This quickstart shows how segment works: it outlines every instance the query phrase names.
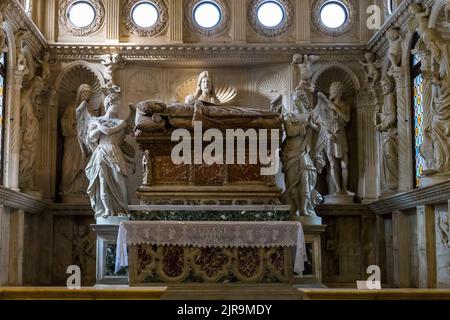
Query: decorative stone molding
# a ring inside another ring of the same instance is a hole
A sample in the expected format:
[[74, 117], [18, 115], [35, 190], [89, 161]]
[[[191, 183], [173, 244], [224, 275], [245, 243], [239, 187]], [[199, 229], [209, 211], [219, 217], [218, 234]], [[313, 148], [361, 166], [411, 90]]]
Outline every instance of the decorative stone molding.
[[[122, 10], [123, 14], [122, 15], [123, 22], [126, 28], [132, 33], [139, 36], [144, 37], [148, 37], [157, 35], [164, 31], [167, 27], [169, 18], [168, 7], [165, 0], [153, 0], [149, 1], [135, 0], [127, 0], [124, 4]], [[153, 26], [146, 28], [141, 27], [136, 24], [133, 20], [132, 15], [132, 11], [135, 5], [141, 2], [145, 2], [153, 4], [157, 8], [158, 14], [158, 18], [156, 22]]]
[[445, 182], [422, 188], [417, 189], [410, 191], [401, 193], [381, 199], [370, 204], [369, 205], [370, 210], [379, 215], [388, 214], [394, 211], [409, 209], [422, 205], [443, 204], [447, 204], [447, 202], [450, 197], [450, 181], [445, 181]]
[[350, 0], [339, 0], [346, 8], [347, 12], [347, 21], [340, 27], [333, 29], [329, 28], [323, 24], [320, 16], [322, 7], [330, 0], [317, 0], [312, 6], [311, 11], [312, 17], [311, 15], [312, 25], [313, 29], [325, 35], [334, 36], [345, 34], [347, 32], [351, 29], [357, 19], [356, 15], [356, 11], [353, 6]]
[[185, 7], [185, 22], [189, 29], [195, 32], [208, 37], [213, 36], [217, 36], [222, 34], [229, 28], [231, 19], [230, 9], [227, 1], [223, 0], [210, 0], [213, 2], [220, 8], [221, 12], [221, 17], [219, 23], [215, 26], [211, 28], [205, 28], [199, 25], [195, 20], [193, 16], [193, 11], [196, 6], [204, 0], [190, 0]]
[[46, 207], [46, 203], [42, 201], [36, 199], [28, 195], [0, 186], [0, 205], [18, 209], [22, 210], [28, 213], [39, 213], [43, 211]]
[[72, 4], [78, 1], [76, 0], [61, 0], [59, 4], [59, 20], [65, 30], [76, 36], [83, 37], [92, 35], [99, 31], [105, 20], [105, 8], [102, 0], [83, 0], [90, 3], [94, 7], [95, 13], [95, 17], [93, 22], [89, 25], [85, 27], [80, 28], [72, 24], [68, 16], [68, 10]]
[[274, 27], [269, 27], [265, 26], [259, 21], [258, 16], [258, 9], [261, 4], [267, 0], [252, 0], [249, 5], [248, 10], [248, 20], [254, 31], [259, 34], [266, 37], [275, 37], [280, 35], [288, 31], [292, 24], [294, 20], [294, 10], [292, 5], [291, 0], [276, 0], [283, 8], [284, 12], [284, 16], [282, 22], [278, 25]]
[[107, 54], [113, 51], [121, 54], [125, 60], [196, 60], [204, 59], [221, 61], [225, 59], [231, 62], [236, 61], [236, 63], [249, 62], [253, 63], [274, 62], [291, 62], [293, 53], [304, 53], [321, 55], [321, 60], [340, 61], [353, 61], [359, 58], [366, 48], [366, 46], [361, 44], [339, 45], [300, 45], [285, 44], [273, 46], [265, 45], [253, 45], [255, 44], [227, 46], [228, 45], [207, 46], [203, 46], [188, 44], [181, 45], [141, 46], [137, 45], [123, 46], [116, 45], [112, 46], [106, 46], [102, 44], [94, 45], [61, 45], [56, 43], [51, 45], [51, 54], [61, 60], [98, 60], [100, 55]]

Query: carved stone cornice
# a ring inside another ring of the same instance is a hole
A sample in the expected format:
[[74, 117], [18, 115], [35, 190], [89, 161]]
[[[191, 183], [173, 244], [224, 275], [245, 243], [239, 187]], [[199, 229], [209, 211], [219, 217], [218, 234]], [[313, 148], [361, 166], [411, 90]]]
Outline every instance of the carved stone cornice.
[[91, 206], [88, 204], [79, 204], [57, 203], [51, 203], [48, 208], [48, 213], [55, 215], [83, 215], [94, 216], [94, 212], [92, 210]]
[[409, 209], [422, 205], [442, 204], [446, 204], [450, 198], [450, 180], [431, 186], [417, 189], [401, 193], [384, 198], [383, 198], [368, 205], [371, 211], [379, 215], [388, 214], [394, 211]]
[[20, 209], [28, 213], [40, 213], [46, 208], [47, 204], [46, 202], [36, 199], [28, 195], [0, 186], [0, 205], [12, 208]]
[[291, 62], [293, 53], [304, 53], [320, 55], [322, 60], [342, 61], [349, 60], [354, 60], [360, 57], [366, 46], [359, 44], [335, 45], [295, 45], [291, 44], [271, 45], [260, 44], [230, 45], [194, 45], [190, 44], [174, 45], [145, 46], [139, 45], [124, 45], [104, 46], [103, 44], [81, 45], [77, 44], [69, 45], [62, 45], [55, 43], [51, 43], [50, 48], [51, 54], [61, 60], [98, 60], [100, 55], [111, 53], [120, 53], [124, 59], [130, 61], [153, 61], [157, 60], [166, 61], [206, 60], [211, 61], [250, 62]]
[[4, 15], [13, 28], [15, 32], [20, 29], [25, 29], [30, 32], [31, 36], [26, 38], [25, 42], [32, 51], [33, 55], [38, 56], [42, 50], [48, 47], [47, 41], [41, 32], [34, 23], [29, 16], [24, 10], [18, 0], [6, 0], [9, 4], [5, 11]]

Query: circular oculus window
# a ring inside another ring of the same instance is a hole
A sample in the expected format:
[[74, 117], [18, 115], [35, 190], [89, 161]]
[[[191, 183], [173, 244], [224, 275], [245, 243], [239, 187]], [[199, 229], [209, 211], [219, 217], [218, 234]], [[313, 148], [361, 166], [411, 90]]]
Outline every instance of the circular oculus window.
[[77, 1], [70, 5], [67, 12], [67, 16], [71, 24], [78, 28], [84, 28], [90, 26], [94, 21], [96, 17], [96, 11], [93, 5], [86, 1]]
[[149, 28], [155, 25], [159, 17], [159, 13], [158, 9], [152, 2], [142, 1], [134, 5], [131, 11], [131, 16], [132, 20], [138, 27], [145, 28]]
[[196, 23], [201, 27], [207, 29], [213, 28], [219, 25], [222, 18], [222, 12], [220, 6], [214, 2], [210, 1], [202, 1], [195, 6], [193, 10], [193, 18]]
[[335, 1], [331, 1], [324, 3], [320, 10], [320, 20], [324, 26], [330, 29], [337, 29], [343, 26], [347, 23], [348, 19], [348, 9], [343, 3]]
[[258, 20], [263, 26], [271, 28], [275, 27], [281, 24], [285, 16], [285, 12], [283, 6], [279, 3], [275, 1], [267, 1], [260, 4], [257, 9], [257, 16]]

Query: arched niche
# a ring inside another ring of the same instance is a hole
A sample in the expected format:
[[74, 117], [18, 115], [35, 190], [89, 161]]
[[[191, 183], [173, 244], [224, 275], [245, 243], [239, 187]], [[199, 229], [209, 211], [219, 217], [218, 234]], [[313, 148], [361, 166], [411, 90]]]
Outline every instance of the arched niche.
[[[349, 190], [353, 192], [357, 193], [358, 189], [359, 175], [359, 152], [357, 122], [358, 117], [357, 110], [357, 98], [360, 87], [360, 81], [354, 72], [348, 67], [344, 65], [336, 63], [331, 63], [322, 66], [314, 73], [312, 81], [316, 88], [316, 93], [319, 91], [323, 93], [328, 97], [330, 85], [334, 82], [341, 82], [344, 87], [344, 93], [343, 98], [349, 105], [351, 109], [351, 119], [347, 127], [347, 137], [349, 152], [348, 151], [349, 163]], [[323, 171], [318, 180], [317, 188], [321, 194], [332, 194], [334, 191], [331, 181], [329, 164], [327, 160], [327, 167]], [[317, 104], [317, 94], [314, 94], [315, 99], [314, 104]]]

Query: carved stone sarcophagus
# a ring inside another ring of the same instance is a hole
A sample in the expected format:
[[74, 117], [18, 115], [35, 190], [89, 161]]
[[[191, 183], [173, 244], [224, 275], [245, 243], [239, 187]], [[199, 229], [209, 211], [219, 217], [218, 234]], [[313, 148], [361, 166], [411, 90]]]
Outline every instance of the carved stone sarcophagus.
[[[144, 176], [142, 184], [138, 190], [138, 196], [143, 204], [277, 204], [282, 191], [276, 186], [274, 178], [278, 167], [276, 163], [281, 134], [281, 126], [279, 114], [270, 111], [217, 105], [198, 100], [191, 103], [167, 105], [153, 101], [145, 101], [137, 104], [135, 138], [144, 154], [143, 159]], [[187, 147], [179, 153], [180, 143]], [[216, 149], [211, 153], [211, 145], [213, 141]], [[183, 162], [177, 161], [178, 156], [183, 157]]]

